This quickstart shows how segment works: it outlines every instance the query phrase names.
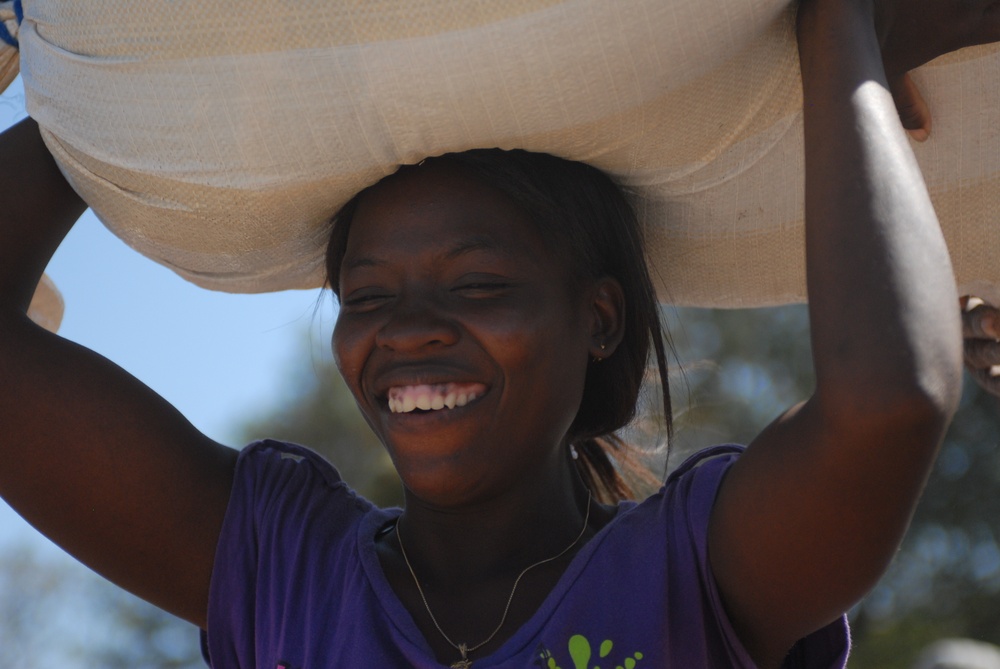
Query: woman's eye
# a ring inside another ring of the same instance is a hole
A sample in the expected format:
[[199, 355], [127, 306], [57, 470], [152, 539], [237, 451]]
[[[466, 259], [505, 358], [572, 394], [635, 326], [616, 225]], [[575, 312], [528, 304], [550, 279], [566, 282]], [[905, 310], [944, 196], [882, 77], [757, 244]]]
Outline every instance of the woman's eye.
[[359, 309], [372, 308], [391, 298], [391, 295], [383, 292], [357, 291], [349, 295], [342, 301], [342, 306], [353, 309]]
[[511, 284], [507, 282], [499, 281], [471, 281], [458, 285], [456, 290], [464, 294], [477, 295], [487, 295], [500, 293], [510, 288]]

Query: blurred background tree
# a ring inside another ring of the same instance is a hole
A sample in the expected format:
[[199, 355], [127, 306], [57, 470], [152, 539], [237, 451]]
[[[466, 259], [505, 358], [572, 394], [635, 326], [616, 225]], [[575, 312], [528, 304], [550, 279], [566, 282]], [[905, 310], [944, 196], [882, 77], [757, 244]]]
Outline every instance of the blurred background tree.
[[[910, 667], [922, 648], [943, 636], [965, 636], [1000, 644], [1000, 501], [992, 494], [1000, 478], [1000, 404], [969, 381], [963, 400], [911, 529], [893, 566], [871, 595], [851, 613], [855, 647], [850, 665], [854, 669], [902, 669]], [[806, 310], [804, 305], [742, 311], [668, 310], [666, 316], [680, 363], [673, 366], [671, 390], [674, 399], [676, 436], [669, 450], [669, 466], [676, 466], [694, 449], [721, 442], [745, 443], [789, 406], [807, 396], [813, 387]], [[189, 669], [202, 666], [196, 629], [108, 585], [92, 574], [37, 560], [29, 553], [13, 550], [0, 555], [0, 646], [10, 664], [23, 668], [82, 667]], [[303, 348], [313, 353], [297, 357], [285, 380], [275, 383], [273, 406], [249, 408], [250, 419], [236, 430], [244, 442], [269, 436], [309, 445], [334, 462], [351, 485], [383, 506], [401, 503], [401, 488], [390, 461], [359, 414], [329, 355], [327, 342], [306, 342]], [[656, 435], [655, 422], [646, 421], [639, 432]]]
[[0, 551], [0, 650], [6, 663], [21, 669], [59, 669], [79, 667], [101, 667], [105, 669], [205, 669], [201, 657], [197, 631], [194, 627], [119, 589], [66, 556], [43, 555], [34, 549], [12, 546]]

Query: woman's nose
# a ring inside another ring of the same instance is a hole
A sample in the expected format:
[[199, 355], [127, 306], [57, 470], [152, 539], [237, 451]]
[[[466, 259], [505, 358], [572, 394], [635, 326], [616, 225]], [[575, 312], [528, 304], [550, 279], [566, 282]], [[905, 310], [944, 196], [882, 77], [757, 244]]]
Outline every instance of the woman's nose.
[[416, 300], [403, 304], [397, 304], [387, 322], [381, 327], [376, 336], [376, 344], [380, 347], [397, 351], [416, 351], [426, 347], [437, 345], [448, 346], [455, 344], [459, 337], [459, 329], [452, 319], [446, 317], [430, 300]]

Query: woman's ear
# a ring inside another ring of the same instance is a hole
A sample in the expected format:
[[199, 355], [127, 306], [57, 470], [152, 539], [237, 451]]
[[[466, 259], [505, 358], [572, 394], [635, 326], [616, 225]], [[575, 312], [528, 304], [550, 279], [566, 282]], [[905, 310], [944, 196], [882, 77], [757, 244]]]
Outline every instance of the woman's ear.
[[590, 355], [596, 361], [604, 360], [612, 355], [621, 342], [624, 336], [625, 310], [624, 294], [620, 283], [612, 277], [606, 276], [598, 279], [593, 288], [591, 306], [592, 314]]

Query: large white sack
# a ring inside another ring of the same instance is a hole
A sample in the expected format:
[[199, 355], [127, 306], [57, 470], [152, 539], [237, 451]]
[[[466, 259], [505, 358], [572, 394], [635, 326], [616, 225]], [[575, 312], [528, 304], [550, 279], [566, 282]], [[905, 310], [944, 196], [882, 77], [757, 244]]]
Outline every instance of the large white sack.
[[[792, 8], [786, 0], [376, 0], [249, 3], [239, 0], [25, 0], [19, 39], [27, 104], [64, 172], [105, 224], [134, 248], [203, 287], [239, 293], [321, 285], [329, 217], [353, 194], [404, 164], [432, 155], [478, 147], [526, 148], [588, 162], [607, 171], [629, 188], [651, 238], [651, 260], [666, 302], [712, 306], [753, 306], [803, 300], [801, 98]], [[915, 147], [944, 225], [962, 289], [1000, 299], [1000, 229], [1000, 50], [977, 48], [936, 61], [917, 74], [936, 118], [931, 141]]]

